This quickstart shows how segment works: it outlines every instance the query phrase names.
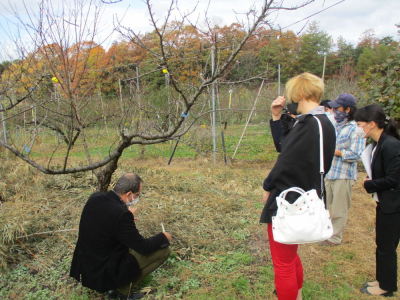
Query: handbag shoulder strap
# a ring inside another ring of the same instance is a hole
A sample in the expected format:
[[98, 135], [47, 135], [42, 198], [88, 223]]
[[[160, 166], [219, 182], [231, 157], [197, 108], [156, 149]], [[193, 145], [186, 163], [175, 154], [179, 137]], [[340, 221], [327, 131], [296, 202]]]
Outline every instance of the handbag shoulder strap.
[[323, 132], [321, 123], [319, 119], [314, 114], [313, 116], [316, 120], [318, 124], [319, 134], [319, 138], [320, 156], [320, 167], [321, 185], [321, 198], [324, 199], [324, 182], [323, 178], [324, 172], [324, 161], [323, 136]]

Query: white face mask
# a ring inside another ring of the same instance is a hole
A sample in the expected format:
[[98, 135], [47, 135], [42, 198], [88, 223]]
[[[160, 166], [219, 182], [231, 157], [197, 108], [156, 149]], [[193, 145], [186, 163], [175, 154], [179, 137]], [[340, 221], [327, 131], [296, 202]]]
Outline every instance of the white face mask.
[[134, 206], [135, 205], [139, 202], [140, 198], [139, 195], [138, 197], [134, 199], [126, 204], [129, 208], [129, 206]]
[[360, 127], [358, 125], [355, 132], [356, 136], [363, 138], [367, 138], [367, 133]]
[[362, 131], [362, 135], [359, 135], [365, 138], [368, 138], [370, 133], [373, 128], [371, 128], [371, 124], [373, 123], [369, 122], [366, 122], [362, 125], [364, 126], [360, 126], [356, 127], [358, 128]]

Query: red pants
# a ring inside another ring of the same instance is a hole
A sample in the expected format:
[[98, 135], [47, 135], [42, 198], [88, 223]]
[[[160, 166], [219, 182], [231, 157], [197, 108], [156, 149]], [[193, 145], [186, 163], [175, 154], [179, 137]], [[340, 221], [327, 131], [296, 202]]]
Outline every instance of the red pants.
[[295, 300], [298, 294], [298, 290], [302, 288], [303, 282], [303, 270], [300, 258], [297, 253], [298, 245], [289, 245], [276, 242], [273, 237], [272, 224], [268, 223], [268, 233], [270, 249], [274, 270], [276, 292], [279, 300]]

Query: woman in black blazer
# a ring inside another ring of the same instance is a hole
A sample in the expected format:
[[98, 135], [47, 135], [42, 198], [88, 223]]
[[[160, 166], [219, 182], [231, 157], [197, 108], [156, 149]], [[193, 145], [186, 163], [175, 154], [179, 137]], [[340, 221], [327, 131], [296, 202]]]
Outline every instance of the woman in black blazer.
[[385, 115], [382, 108], [378, 105], [372, 104], [358, 110], [355, 115], [358, 126], [362, 128], [366, 137], [370, 137], [374, 141], [371, 164], [372, 178], [367, 178], [364, 182], [364, 187], [368, 193], [374, 193], [377, 202], [376, 215], [376, 280], [365, 283], [360, 292], [372, 295], [381, 295], [387, 297], [393, 296], [393, 292], [397, 290], [397, 259], [396, 250], [399, 243], [400, 235], [400, 137], [397, 131], [396, 122]]

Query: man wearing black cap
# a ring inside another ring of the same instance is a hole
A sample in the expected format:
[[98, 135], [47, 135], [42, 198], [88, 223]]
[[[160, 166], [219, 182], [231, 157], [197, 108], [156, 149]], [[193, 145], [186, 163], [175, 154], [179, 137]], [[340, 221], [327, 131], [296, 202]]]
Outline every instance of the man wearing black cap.
[[351, 198], [352, 186], [357, 178], [357, 160], [359, 160], [365, 146], [365, 140], [358, 129], [353, 117], [356, 110], [356, 98], [350, 94], [340, 94], [337, 99], [328, 103], [334, 110], [335, 127], [337, 133], [335, 155], [333, 159], [331, 168], [325, 177], [326, 189], [326, 200], [332, 221], [334, 231], [333, 236], [326, 242], [329, 244], [340, 244], [342, 241], [344, 228], [347, 222], [348, 213], [351, 203]]

